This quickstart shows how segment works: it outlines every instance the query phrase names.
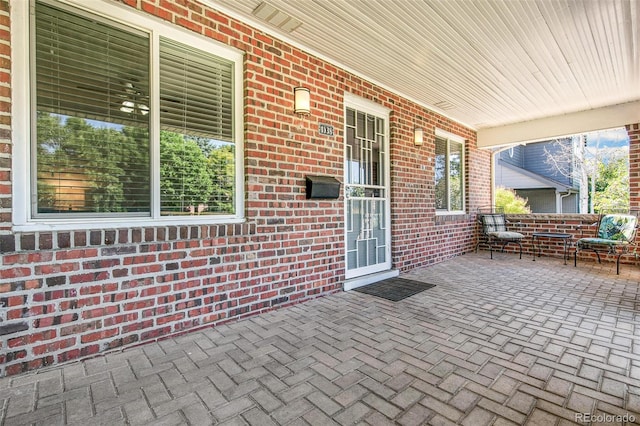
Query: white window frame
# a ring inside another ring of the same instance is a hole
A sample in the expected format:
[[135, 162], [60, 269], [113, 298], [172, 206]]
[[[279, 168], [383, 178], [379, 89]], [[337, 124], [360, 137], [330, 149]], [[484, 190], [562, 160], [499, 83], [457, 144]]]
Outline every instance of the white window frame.
[[[29, 18], [34, 3], [28, 0], [12, 0], [11, 40], [12, 46], [12, 133], [13, 155], [12, 167], [13, 185], [13, 231], [64, 230], [102, 228], [111, 228], [140, 226], [188, 225], [243, 222], [245, 201], [244, 184], [243, 62], [244, 54], [238, 50], [124, 6], [102, 0], [88, 2], [84, 0], [46, 1], [52, 4], [65, 4], [86, 12], [99, 15], [109, 20], [149, 33], [151, 45], [151, 84], [153, 96], [150, 103], [151, 109], [150, 131], [151, 145], [151, 173], [150, 182], [152, 187], [150, 215], [143, 217], [125, 217], [37, 219], [32, 217], [30, 198], [31, 194], [31, 105]], [[180, 42], [234, 62], [234, 111], [235, 181], [235, 214], [228, 215], [160, 216], [160, 156], [159, 131], [160, 127], [159, 100], [159, 60], [158, 49], [160, 36]]]
[[465, 139], [459, 136], [449, 132], [436, 128], [435, 131], [435, 136], [447, 140], [447, 153], [446, 151], [447, 171], [448, 169], [450, 154], [450, 143], [454, 142], [462, 145], [461, 155], [462, 183], [462, 210], [450, 210], [450, 175], [447, 180], [447, 209], [436, 209], [436, 215], [461, 215], [466, 213], [466, 173], [465, 152], [466, 146]]

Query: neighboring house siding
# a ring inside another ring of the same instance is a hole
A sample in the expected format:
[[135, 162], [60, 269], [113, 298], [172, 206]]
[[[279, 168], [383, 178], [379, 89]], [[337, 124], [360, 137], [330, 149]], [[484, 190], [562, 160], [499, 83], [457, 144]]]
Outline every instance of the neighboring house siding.
[[504, 186], [510, 188], [519, 189], [540, 188], [540, 180], [536, 179], [530, 175], [526, 175], [511, 168], [502, 166], [499, 162], [496, 166], [496, 183], [500, 186]]
[[[572, 178], [563, 174], [547, 161], [549, 155], [556, 155], [558, 159], [562, 159], [562, 148], [554, 141], [548, 141], [513, 147], [513, 151], [505, 150], [499, 153], [495, 166], [495, 185], [513, 189], [521, 196], [529, 200], [528, 205], [534, 213], [558, 213], [558, 197], [567, 192], [567, 190], [574, 187]], [[572, 213], [577, 211], [577, 205], [568, 200], [575, 199], [576, 195], [571, 195], [562, 199], [562, 213]], [[564, 144], [572, 144], [571, 138], [565, 138], [559, 141]], [[572, 163], [567, 166], [568, 174], [570, 175]]]
[[555, 189], [530, 189], [528, 190], [516, 190], [516, 193], [520, 196], [528, 200], [528, 205], [534, 213], [556, 213]]
[[525, 146], [519, 145], [504, 150], [500, 152], [500, 158], [504, 161], [515, 166], [520, 167], [524, 167], [524, 154]]
[[[525, 169], [540, 175], [554, 180], [569, 186], [572, 184], [571, 178], [560, 173], [554, 166], [547, 163], [547, 156], [546, 152], [549, 152], [552, 156], [560, 154], [560, 148], [553, 142], [549, 142], [547, 143], [534, 143], [525, 146], [525, 152], [523, 166]], [[571, 139], [567, 140], [563, 140], [563, 144], [571, 143]]]
[[[555, 189], [521, 189], [516, 191], [517, 195], [527, 199], [529, 207], [530, 207], [533, 213], [557, 213], [556, 208], [557, 199]], [[578, 209], [578, 198], [577, 194], [571, 194], [561, 198], [562, 213], [577, 213]]]
[[[568, 186], [572, 186], [572, 178], [561, 173], [552, 165], [548, 164], [546, 151], [552, 155], [560, 153], [560, 148], [553, 142], [539, 142], [525, 145], [514, 146], [512, 152], [509, 148], [504, 150], [499, 153], [499, 159], [507, 163], [526, 170]], [[571, 139], [564, 139], [562, 143], [571, 144]], [[509, 187], [517, 188], [515, 183]]]
[[579, 198], [578, 194], [572, 194], [562, 198], [562, 213], [578, 213], [579, 207]]
[[[106, 229], [14, 233], [12, 226], [12, 144], [29, 143], [23, 140], [12, 140], [11, 96], [25, 96], [11, 91], [10, 2], [0, 1], [2, 33], [0, 91], [0, 237], [0, 375], [9, 375], [87, 356], [192, 329], [219, 324], [341, 290], [345, 278], [343, 197], [337, 200], [307, 200], [304, 193], [306, 174], [332, 175], [343, 181], [343, 92], [370, 99], [390, 109], [392, 253], [393, 267], [403, 271], [438, 262], [474, 249], [476, 220], [473, 214], [436, 216], [434, 201], [434, 127], [465, 138], [466, 204], [468, 214], [491, 201], [491, 152], [477, 150], [475, 132], [376, 85], [192, 0], [163, 1], [160, 5], [134, 1], [124, 3], [244, 51], [245, 193], [246, 223], [181, 226], [143, 226]], [[312, 89], [311, 115], [301, 120], [292, 113], [293, 87], [300, 84]], [[418, 121], [425, 130], [424, 146], [413, 146], [413, 129]], [[317, 135], [318, 123], [335, 126], [335, 137]]]

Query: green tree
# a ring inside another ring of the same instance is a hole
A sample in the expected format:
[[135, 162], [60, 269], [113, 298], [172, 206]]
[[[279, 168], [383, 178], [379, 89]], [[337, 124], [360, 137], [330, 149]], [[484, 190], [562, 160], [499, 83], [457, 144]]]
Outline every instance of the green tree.
[[150, 145], [149, 132], [146, 127], [125, 126], [122, 130], [121, 154], [119, 158], [119, 165], [125, 172], [121, 177], [122, 186], [129, 207], [127, 211], [144, 212], [148, 212], [151, 204], [151, 196], [150, 183], [151, 179], [150, 166]]
[[598, 164], [598, 169], [597, 178], [595, 182], [595, 190], [593, 203], [595, 213], [602, 213], [628, 210], [630, 204], [629, 187], [629, 179], [627, 158], [619, 157], [605, 163], [603, 162]]
[[149, 156], [148, 133], [145, 129], [129, 127], [95, 125], [82, 118], [62, 116], [40, 112], [38, 116], [37, 131], [37, 188], [39, 212], [58, 212], [63, 211], [102, 212], [149, 211]]
[[160, 153], [161, 157], [160, 172], [161, 210], [165, 212], [187, 212], [191, 209], [196, 209], [200, 205], [206, 205], [213, 190], [212, 176], [208, 164], [208, 160], [197, 142], [182, 135], [174, 132], [162, 131], [160, 135]]
[[74, 162], [74, 171], [81, 171], [87, 178], [87, 188], [85, 192], [86, 209], [95, 212], [120, 212], [124, 210], [125, 199], [122, 184], [120, 180], [124, 172], [117, 162], [122, 154], [118, 148], [118, 140], [122, 139], [122, 134], [118, 130], [106, 128], [96, 128], [90, 125], [83, 119], [71, 117], [66, 120], [66, 125], [68, 137], [64, 144], [75, 152], [70, 157]]
[[[68, 117], [45, 113], [38, 115], [37, 173], [38, 211], [42, 213], [59, 212], [130, 212], [150, 211], [150, 144], [148, 129], [141, 127], [112, 125], [73, 117]], [[235, 145], [200, 137], [191, 137], [163, 130], [160, 135], [160, 176], [161, 208], [164, 213], [193, 212], [233, 213], [235, 188]]]
[[37, 155], [37, 169], [38, 175], [37, 184], [38, 212], [54, 211], [58, 200], [56, 186], [51, 179], [47, 179], [55, 176], [56, 171], [63, 167], [65, 163], [61, 148], [65, 139], [64, 128], [61, 124], [58, 117], [45, 113], [39, 112], [37, 122], [37, 143], [36, 147]]
[[496, 208], [501, 208], [504, 213], [526, 214], [531, 212], [530, 208], [527, 206], [528, 200], [517, 195], [514, 190], [501, 187], [497, 187], [495, 193], [495, 202]]
[[208, 165], [213, 184], [213, 190], [210, 196], [208, 203], [210, 211], [222, 213], [234, 213], [235, 173], [235, 154], [233, 145], [222, 145], [210, 151], [208, 158]]

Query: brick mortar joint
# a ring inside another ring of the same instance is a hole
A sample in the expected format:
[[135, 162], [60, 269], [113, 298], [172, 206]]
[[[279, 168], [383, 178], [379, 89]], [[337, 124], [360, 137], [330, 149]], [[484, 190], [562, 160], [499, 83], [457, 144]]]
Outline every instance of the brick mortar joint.
[[[136, 227], [102, 229], [90, 230], [63, 230], [24, 232], [0, 231], [0, 254], [8, 254], [16, 252], [28, 252], [42, 250], [62, 250], [100, 248], [128, 245], [138, 245], [210, 239], [219, 238], [250, 237], [258, 234], [256, 222], [250, 221], [245, 223], [233, 224], [192, 225]], [[121, 240], [122, 232], [126, 233], [126, 239]], [[152, 237], [148, 239], [146, 234], [152, 232]], [[133, 235], [139, 233], [139, 240]], [[68, 242], [60, 239], [68, 238]], [[100, 241], [92, 242], [93, 238]], [[113, 241], [107, 239], [112, 237]]]

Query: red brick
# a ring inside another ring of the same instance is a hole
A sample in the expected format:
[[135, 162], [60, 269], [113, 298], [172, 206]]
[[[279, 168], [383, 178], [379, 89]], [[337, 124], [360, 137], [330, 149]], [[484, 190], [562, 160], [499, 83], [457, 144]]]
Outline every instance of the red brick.
[[154, 321], [153, 319], [149, 319], [144, 321], [136, 323], [126, 323], [128, 324], [122, 326], [122, 333], [128, 333], [141, 330], [155, 326], [154, 325]]
[[60, 349], [64, 349], [72, 346], [76, 344], [76, 337], [69, 337], [69, 338], [50, 343], [39, 345], [34, 346], [32, 349], [33, 354], [37, 356], [47, 353], [56, 352], [60, 350]]
[[74, 249], [76, 250], [60, 251], [56, 252], [56, 260], [61, 260], [80, 259], [94, 257], [98, 255], [98, 249]]
[[152, 2], [142, 0], [142, 10], [156, 16], [165, 20], [171, 21], [173, 16], [169, 11], [160, 8], [155, 6]]
[[89, 343], [108, 338], [112, 337], [118, 334], [118, 328], [114, 328], [109, 330], [103, 330], [87, 334], [81, 336], [81, 343], [84, 344]]
[[7, 279], [12, 279], [16, 278], [27, 277], [31, 275], [31, 269], [27, 267], [17, 267], [13, 268], [0, 270], [0, 278], [4, 280]]
[[102, 271], [100, 272], [95, 272], [75, 275], [69, 276], [69, 281], [71, 284], [75, 284], [89, 282], [94, 282], [104, 280], [110, 278], [110, 275], [108, 271]]

